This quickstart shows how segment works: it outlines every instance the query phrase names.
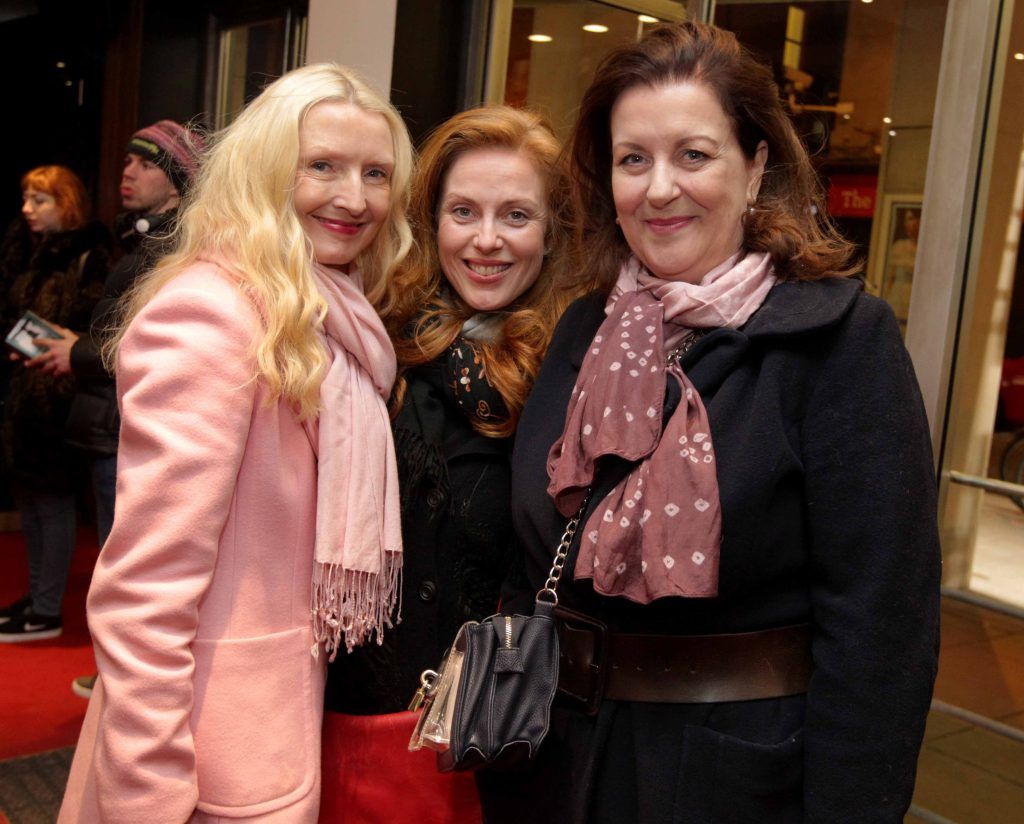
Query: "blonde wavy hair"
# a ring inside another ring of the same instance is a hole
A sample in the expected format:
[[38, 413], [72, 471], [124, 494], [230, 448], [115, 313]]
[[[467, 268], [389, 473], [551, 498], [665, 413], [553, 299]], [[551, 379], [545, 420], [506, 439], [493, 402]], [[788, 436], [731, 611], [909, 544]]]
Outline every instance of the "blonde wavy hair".
[[280, 398], [292, 403], [304, 419], [318, 412], [319, 386], [328, 363], [317, 333], [327, 307], [316, 287], [312, 270], [315, 255], [292, 202], [299, 159], [300, 129], [309, 109], [326, 101], [349, 103], [385, 117], [393, 140], [394, 168], [391, 177], [389, 214], [373, 241], [354, 263], [361, 271], [368, 299], [378, 300], [394, 269], [403, 261], [414, 243], [406, 216], [414, 156], [407, 130], [398, 112], [351, 69], [325, 62], [297, 69], [279, 78], [254, 99], [231, 125], [216, 136], [184, 204], [173, 236], [174, 248], [128, 295], [114, 335], [104, 347], [105, 361], [112, 365], [121, 339], [132, 319], [163, 285], [210, 252], [226, 260], [260, 309], [266, 332], [255, 348], [257, 375], [268, 386], [271, 402]]
[[411, 213], [417, 249], [388, 283], [378, 306], [395, 346], [400, 371], [392, 405], [393, 412], [400, 410], [406, 386], [402, 371], [437, 359], [456, 339], [464, 322], [475, 313], [447, 284], [437, 253], [437, 210], [449, 170], [460, 156], [476, 149], [507, 149], [526, 155], [545, 182], [547, 224], [545, 257], [537, 280], [510, 308], [498, 340], [476, 343], [485, 373], [508, 407], [511, 418], [498, 422], [472, 421], [473, 428], [488, 437], [505, 437], [513, 433], [559, 316], [578, 292], [567, 284], [571, 271], [571, 216], [568, 178], [560, 161], [561, 147], [548, 122], [539, 114], [506, 106], [484, 106], [457, 114], [431, 132], [421, 149], [419, 166], [414, 179]]

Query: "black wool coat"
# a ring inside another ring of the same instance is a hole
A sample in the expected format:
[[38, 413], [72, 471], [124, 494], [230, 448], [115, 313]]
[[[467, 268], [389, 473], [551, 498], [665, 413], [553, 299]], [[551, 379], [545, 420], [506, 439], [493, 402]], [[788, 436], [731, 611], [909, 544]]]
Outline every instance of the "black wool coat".
[[[780, 283], [741, 330], [717, 329], [700, 340], [681, 361], [707, 407], [716, 457], [723, 521], [719, 596], [709, 599], [664, 598], [644, 606], [595, 594], [589, 581], [573, 581], [574, 546], [559, 590], [561, 603], [599, 618], [619, 631], [676, 634], [734, 633], [810, 622], [814, 671], [807, 695], [722, 704], [674, 705], [605, 701], [595, 719], [556, 702], [551, 729], [534, 768], [524, 774], [480, 776], [487, 822], [780, 822], [898, 822], [911, 801], [916, 763], [937, 666], [940, 558], [936, 522], [936, 489], [928, 427], [911, 364], [888, 305], [863, 293], [858, 281], [829, 279], [815, 283]], [[593, 295], [576, 302], [562, 319], [520, 423], [513, 461], [513, 515], [533, 591], [542, 585], [565, 522], [547, 495], [546, 457], [562, 430], [567, 403], [588, 346], [604, 317], [604, 296]], [[613, 461], [600, 468], [592, 499], [598, 502], [629, 468]]]
[[403, 557], [401, 623], [384, 631], [381, 645], [371, 642], [348, 653], [342, 650], [328, 668], [325, 709], [358, 716], [404, 711], [418, 686], [423, 669], [436, 669], [462, 622], [481, 619], [497, 611], [501, 585], [509, 573], [513, 547], [510, 507], [510, 438], [488, 438], [476, 432], [457, 404], [439, 360], [410, 370], [404, 405], [393, 422], [402, 512]]
[[104, 284], [101, 298], [93, 307], [87, 333], [81, 335], [70, 350], [70, 365], [78, 386], [68, 417], [65, 437], [67, 443], [97, 456], [116, 454], [120, 425], [114, 376], [107, 372], [101, 354], [102, 342], [118, 324], [121, 299], [133, 286], [138, 278], [150, 270], [170, 246], [168, 237], [175, 224], [178, 210], [170, 210], [162, 214], [148, 216], [145, 220], [146, 232], [139, 232], [134, 221], [123, 219], [132, 225], [119, 239], [125, 254], [111, 267]]

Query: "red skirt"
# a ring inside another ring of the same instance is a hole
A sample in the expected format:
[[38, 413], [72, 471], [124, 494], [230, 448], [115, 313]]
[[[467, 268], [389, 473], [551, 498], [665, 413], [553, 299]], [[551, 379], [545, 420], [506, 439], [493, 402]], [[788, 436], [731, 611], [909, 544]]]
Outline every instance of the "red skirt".
[[406, 749], [418, 716], [410, 712], [364, 716], [324, 712], [320, 824], [456, 824], [481, 824], [482, 816], [474, 779], [471, 773], [439, 773], [436, 768], [436, 755], [431, 749], [411, 752]]

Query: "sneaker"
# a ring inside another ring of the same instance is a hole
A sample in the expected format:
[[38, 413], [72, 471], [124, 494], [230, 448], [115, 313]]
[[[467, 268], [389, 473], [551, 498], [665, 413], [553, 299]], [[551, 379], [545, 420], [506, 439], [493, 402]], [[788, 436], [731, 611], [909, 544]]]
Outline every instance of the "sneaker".
[[0, 609], [0, 624], [5, 624], [13, 618], [22, 615], [30, 609], [31, 605], [31, 598], [27, 595], [18, 600]]
[[53, 638], [60, 636], [62, 631], [62, 621], [60, 616], [47, 616], [37, 615], [29, 609], [19, 616], [12, 617], [9, 621], [0, 625], [0, 643], [18, 643]]
[[87, 676], [81, 676], [77, 677], [73, 680], [71, 688], [74, 694], [80, 697], [87, 699], [91, 698], [93, 688], [98, 676], [94, 674]]

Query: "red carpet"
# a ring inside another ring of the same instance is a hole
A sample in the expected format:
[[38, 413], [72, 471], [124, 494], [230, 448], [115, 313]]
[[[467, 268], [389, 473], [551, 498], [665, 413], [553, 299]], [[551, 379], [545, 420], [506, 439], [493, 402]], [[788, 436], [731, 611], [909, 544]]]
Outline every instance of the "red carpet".
[[[94, 673], [95, 666], [85, 619], [85, 599], [97, 552], [95, 530], [82, 528], [79, 533], [63, 609], [63, 635], [54, 639], [18, 644], [0, 644], [0, 760], [76, 744], [87, 702], [72, 693], [71, 682], [76, 676]], [[21, 532], [0, 533], [0, 603], [7, 604], [22, 596], [27, 588], [26, 558]]]

